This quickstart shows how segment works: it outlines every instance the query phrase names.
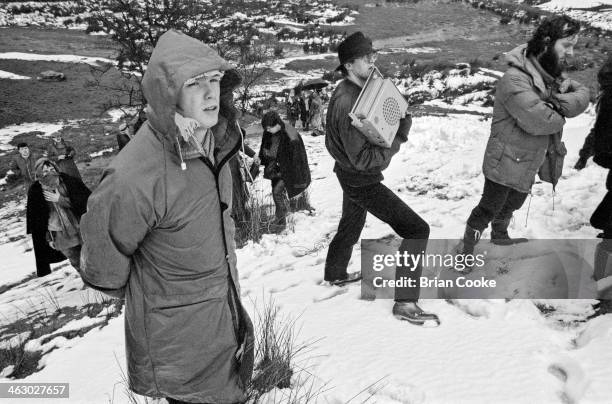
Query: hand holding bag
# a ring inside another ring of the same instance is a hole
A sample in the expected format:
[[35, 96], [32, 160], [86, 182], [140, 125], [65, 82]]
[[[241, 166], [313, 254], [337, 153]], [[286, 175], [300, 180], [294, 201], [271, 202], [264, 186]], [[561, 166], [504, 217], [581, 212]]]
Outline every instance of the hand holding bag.
[[552, 184], [554, 190], [562, 174], [564, 159], [567, 153], [567, 150], [564, 143], [560, 139], [560, 134], [553, 134], [551, 139], [552, 139], [547, 150], [544, 162], [539, 168], [538, 175], [541, 180]]

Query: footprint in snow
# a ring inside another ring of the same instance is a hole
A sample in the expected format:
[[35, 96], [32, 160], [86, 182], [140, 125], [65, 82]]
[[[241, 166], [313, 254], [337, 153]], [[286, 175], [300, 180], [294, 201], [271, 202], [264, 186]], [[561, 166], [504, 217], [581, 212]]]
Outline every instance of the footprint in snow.
[[284, 292], [288, 290], [296, 287], [300, 285], [300, 283], [295, 283], [279, 288], [273, 288], [269, 289], [269, 293], [274, 294]]
[[422, 404], [425, 400], [425, 395], [423, 391], [414, 385], [397, 381], [383, 382], [382, 383], [369, 388], [368, 392], [374, 400], [373, 402], [380, 404]]
[[262, 272], [262, 275], [267, 275], [274, 272], [281, 271], [290, 271], [294, 269], [292, 264], [281, 264], [276, 266], [275, 266], [267, 270]]
[[579, 362], [572, 358], [565, 356], [560, 356], [553, 361], [548, 368], [549, 372], [563, 382], [563, 390], [558, 393], [563, 403], [568, 404], [578, 404], [587, 389], [589, 382], [582, 367]]
[[337, 296], [339, 296], [348, 292], [348, 287], [344, 287], [328, 286], [328, 289], [314, 297], [313, 300], [314, 303], [318, 303], [324, 301], [329, 300]]

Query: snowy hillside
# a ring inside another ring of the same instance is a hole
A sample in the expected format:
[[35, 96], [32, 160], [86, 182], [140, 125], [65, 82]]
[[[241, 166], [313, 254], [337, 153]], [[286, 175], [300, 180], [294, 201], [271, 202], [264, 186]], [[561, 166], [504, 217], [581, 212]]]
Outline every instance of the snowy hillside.
[[[612, 314], [583, 323], [592, 312], [591, 301], [546, 301], [556, 309], [547, 317], [530, 301], [465, 301], [423, 300], [423, 306], [440, 314], [442, 326], [436, 329], [421, 329], [395, 320], [391, 315], [391, 300], [361, 301], [359, 286], [334, 289], [321, 285], [327, 245], [339, 221], [341, 193], [322, 137], [304, 136], [312, 168], [311, 202], [317, 210], [314, 216], [296, 212], [293, 217], [293, 230], [280, 235], [265, 235], [261, 243], [248, 245], [237, 252], [243, 296], [253, 316], [271, 295], [285, 315], [297, 318], [300, 325], [299, 341], [312, 341], [311, 351], [299, 357], [298, 364], [313, 373], [315, 385], [321, 388], [320, 402], [345, 403], [351, 400], [383, 403], [557, 403], [561, 402], [604, 403], [612, 396], [612, 349]], [[386, 183], [431, 224], [433, 238], [459, 238], [469, 212], [478, 201], [483, 181], [480, 165], [491, 121], [483, 116], [456, 113], [445, 117], [426, 116], [416, 119], [408, 141], [386, 172]], [[125, 365], [122, 315], [101, 329], [95, 328], [82, 337], [29, 341], [27, 349], [51, 350], [40, 361], [41, 370], [23, 380], [29, 382], [56, 381], [70, 382], [70, 403], [127, 403], [121, 372]], [[593, 111], [569, 122], [564, 136], [569, 149], [564, 176], [558, 188], [553, 212], [550, 186], [541, 184], [534, 187], [527, 228], [525, 224], [526, 207], [520, 210], [510, 230], [514, 235], [535, 238], [572, 237], [594, 238], [595, 231], [588, 226], [588, 217], [604, 193], [605, 172], [591, 163], [580, 173], [572, 169], [579, 147], [593, 119]], [[58, 306], [82, 305], [91, 299], [71, 268], [59, 263], [60, 268], [48, 279], [33, 279], [0, 294], [3, 318], [12, 319], [57, 295]], [[4, 282], [14, 283], [34, 272], [34, 259], [27, 240], [2, 244]], [[8, 213], [18, 209], [15, 205], [2, 207], [4, 241], [24, 232], [22, 219], [7, 220]], [[388, 226], [369, 216], [362, 238], [380, 238], [393, 233]], [[76, 320], [64, 326], [69, 329], [103, 322], [97, 318]], [[269, 183], [259, 180], [252, 191], [269, 195]], [[360, 250], [356, 248], [348, 271], [358, 270]], [[274, 391], [276, 403], [287, 392]]]
[[612, 30], [612, 0], [553, 0], [538, 6], [545, 10], [560, 13], [564, 13], [578, 20], [586, 22], [595, 27], [607, 30]]
[[[324, 138], [302, 130], [312, 176], [309, 197], [315, 211], [292, 213], [282, 234], [264, 234], [259, 243], [251, 241], [237, 251], [242, 298], [256, 325], [270, 300], [278, 307], [286, 325], [295, 323], [295, 345], [305, 347], [294, 360], [291, 388], [271, 390], [260, 404], [287, 404], [290, 396], [303, 398], [290, 403], [307, 404], [306, 396], [317, 396], [307, 403], [336, 404], [612, 404], [612, 314], [596, 315], [596, 300], [439, 299], [435, 289], [424, 289], [420, 306], [441, 316], [440, 328], [417, 327], [395, 319], [391, 313], [393, 300], [366, 300], [358, 283], [339, 289], [323, 282], [325, 257], [341, 216], [342, 194]], [[403, 71], [392, 80], [411, 103], [415, 116], [409, 137], [386, 171], [384, 183], [430, 224], [432, 239], [460, 239], [470, 212], [480, 200], [484, 181], [481, 166], [491, 124], [493, 90], [502, 69], [493, 62], [518, 39], [494, 14], [467, 14], [471, 7], [453, 2], [345, 2], [293, 0], [285, 2], [201, 0], [211, 6], [209, 23], [220, 29], [238, 26], [278, 40], [284, 53], [265, 64], [273, 74], [251, 86], [250, 103], [277, 98], [279, 111], [284, 111], [282, 92], [309, 80], [318, 79], [338, 64], [335, 47], [342, 37], [341, 31], [364, 21], [368, 12], [383, 11], [377, 19], [407, 11], [425, 22], [395, 38], [375, 38], [381, 55]], [[31, 237], [26, 235], [24, 192], [0, 179], [0, 189], [12, 192], [12, 202], [0, 204], [0, 382], [70, 383], [70, 399], [0, 399], [3, 403], [163, 404], [167, 401], [134, 396], [127, 390], [123, 303], [86, 288], [76, 271], [66, 262], [52, 265], [53, 273], [37, 279]], [[580, 172], [573, 168], [584, 140], [595, 120], [595, 109], [592, 105], [583, 115], [567, 121], [563, 137], [568, 150], [562, 178], [554, 195], [550, 184], [538, 182], [509, 227], [510, 236], [538, 239], [584, 239], [599, 242], [588, 220], [604, 195], [607, 171], [591, 162]], [[115, 137], [106, 127], [118, 127], [125, 111], [114, 109], [102, 116], [50, 117], [42, 112], [30, 121], [16, 119], [0, 127], [0, 158], [8, 159], [19, 138], [42, 147], [51, 134], [61, 131], [81, 140], [79, 168], [88, 171], [92, 185], [116, 152]], [[8, 88], [37, 83], [36, 76], [45, 68], [93, 67], [114, 62], [109, 55], [75, 45], [90, 34], [84, 34], [68, 46], [59, 40], [42, 41], [33, 46], [5, 44], [0, 54], [0, 83]], [[9, 2], [0, 3], [0, 30], [13, 35], [56, 32], [41, 27], [67, 27], [71, 33], [84, 29], [94, 6], [108, 3], [107, 1]], [[553, 0], [539, 5], [543, 9], [570, 15], [606, 29], [612, 28], [612, 0]], [[547, 275], [553, 266], [533, 268], [533, 274], [513, 270], [512, 259], [530, 258], [534, 243], [512, 247], [493, 247], [487, 229], [477, 249], [501, 255], [510, 262], [501, 276], [523, 275], [533, 283]], [[399, 242], [390, 226], [369, 215], [361, 239], [378, 239], [389, 247]], [[253, 197], [272, 206], [271, 183], [260, 176], [249, 187]], [[258, 151], [261, 129], [258, 121], [247, 128], [247, 143]], [[362, 247], [355, 245], [348, 272], [361, 270]], [[464, 7], [459, 17], [447, 14], [433, 15], [444, 4]], [[466, 25], [474, 17], [470, 38], [451, 24]], [[497, 43], [495, 50], [479, 48], [486, 36]], [[487, 30], [475, 29], [486, 18], [493, 22]], [[593, 263], [592, 251], [583, 257], [589, 270]], [[436, 60], [449, 55], [451, 47], [458, 49], [452, 60]], [[592, 45], [589, 56], [602, 51], [605, 37], [599, 49]], [[560, 284], [555, 276], [545, 280]], [[472, 277], [485, 273], [476, 269]], [[323, 91], [330, 94], [333, 84]]]

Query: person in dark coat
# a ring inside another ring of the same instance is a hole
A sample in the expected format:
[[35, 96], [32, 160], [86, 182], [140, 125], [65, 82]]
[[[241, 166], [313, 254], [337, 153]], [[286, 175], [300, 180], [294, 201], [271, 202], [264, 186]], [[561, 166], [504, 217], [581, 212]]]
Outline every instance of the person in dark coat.
[[[240, 138], [240, 151], [245, 155], [253, 159], [254, 169], [258, 169], [260, 163], [255, 151], [244, 142], [245, 132], [239, 125], [240, 111], [236, 109], [234, 102], [233, 92], [240, 84], [242, 79], [237, 70], [233, 69], [226, 71], [220, 83], [219, 122], [212, 128], [213, 132], [224, 132], [216, 134], [218, 138]], [[244, 178], [244, 175], [248, 175], [245, 170], [247, 163], [244, 157], [240, 153], [236, 153], [228, 162], [232, 176], [232, 217], [237, 224], [242, 223], [249, 220], [249, 212], [247, 208], [247, 204], [249, 197], [249, 191], [246, 183], [253, 180], [250, 178]]]
[[[597, 107], [597, 115], [595, 124], [591, 131], [592, 137], [593, 162], [609, 170], [605, 184], [607, 192], [603, 199], [595, 210], [590, 220], [592, 226], [603, 231], [597, 236], [604, 239], [596, 246], [595, 259], [595, 274], [605, 274], [605, 269], [612, 254], [612, 57], [609, 57], [598, 73], [598, 79], [600, 91]], [[597, 309], [598, 314], [612, 313], [612, 300], [600, 300]], [[599, 280], [596, 276], [594, 280]]]
[[60, 172], [82, 180], [80, 173], [74, 161], [74, 159], [76, 152], [74, 148], [62, 138], [61, 134], [58, 132], [52, 135], [52, 140], [48, 145], [46, 151], [46, 157], [56, 163], [59, 168]]
[[16, 180], [23, 179], [26, 192], [34, 181], [35, 174], [34, 171], [35, 158], [32, 154], [27, 143], [22, 142], [17, 145], [18, 153], [9, 163], [9, 168], [13, 173], [11, 180]]
[[[522, 45], [509, 52], [506, 57], [509, 68], [497, 84], [491, 131], [483, 160], [484, 188], [481, 199], [468, 218], [462, 242], [456, 250], [462, 254], [471, 255], [482, 233], [491, 222], [491, 237], [493, 244], [508, 245], [528, 241], [524, 238], [511, 238], [508, 233], [508, 228], [515, 211], [521, 208], [534, 183], [536, 172], [543, 181], [551, 182], [554, 187], [560, 177], [565, 148], [561, 141], [565, 118], [575, 117], [584, 112], [590, 101], [588, 88], [573, 80], [564, 77], [563, 61], [572, 56], [580, 27], [579, 23], [565, 16], [554, 16], [543, 21], [527, 44]], [[472, 268], [468, 267], [464, 272], [470, 272]]]
[[313, 90], [310, 99], [310, 125], [313, 130], [312, 136], [324, 135], [323, 117], [324, 109], [322, 100], [320, 95], [319, 90]]
[[295, 90], [291, 89], [287, 97], [286, 102], [286, 112], [287, 118], [291, 126], [295, 127], [297, 121], [300, 117], [300, 100], [295, 94]]
[[68, 258], [75, 269], [80, 270], [80, 259], [81, 241], [79, 224], [81, 216], [85, 213], [87, 201], [90, 191], [83, 182], [79, 179], [60, 172], [56, 164], [46, 158], [41, 158], [35, 164], [36, 180], [29, 189], [26, 210], [26, 233], [32, 235], [37, 271], [37, 275], [41, 277], [51, 273], [49, 264], [62, 261]]
[[283, 122], [278, 113], [274, 111], [270, 111], [262, 117], [262, 126], [264, 130], [259, 155], [261, 162], [265, 167], [264, 172], [264, 178], [272, 181], [272, 191], [275, 208], [276, 224], [279, 230], [286, 226], [286, 216], [289, 209], [289, 203], [288, 198], [294, 198], [304, 191], [309, 186], [311, 179], [307, 156], [303, 142], [299, 134], [295, 128]]
[[116, 131], [111, 128], [108, 128], [108, 131], [115, 132], [117, 142], [119, 150], [120, 151], [126, 146], [129, 141], [133, 138], [140, 128], [146, 121], [146, 115], [145, 108], [142, 108], [136, 115], [129, 119], [129, 115], [126, 115]]
[[[335, 161], [334, 170], [343, 192], [342, 213], [337, 232], [330, 244], [326, 259], [324, 279], [332, 285], [340, 285], [361, 279], [361, 272], [346, 273], [354, 246], [359, 240], [368, 212], [391, 226], [403, 239], [398, 252], [418, 255], [425, 250], [429, 236], [429, 225], [391, 190], [384, 185], [382, 171], [388, 167], [392, 158], [399, 150], [402, 143], [406, 142], [412, 121], [409, 115], [401, 118], [398, 130], [390, 148], [384, 148], [373, 144], [351, 124], [350, 112], [360, 94], [374, 63], [376, 55], [372, 47], [372, 41], [359, 31], [347, 37], [338, 47], [340, 65], [337, 69], [341, 71], [344, 78], [335, 89], [328, 107], [325, 146]], [[395, 292], [395, 304], [392, 311], [396, 318], [421, 326], [429, 321], [439, 321], [435, 314], [425, 312], [417, 304], [420, 293], [419, 287], [396, 287]], [[411, 268], [399, 266], [396, 270], [396, 280], [411, 279], [418, 286], [422, 265]]]
[[303, 130], [309, 130], [310, 114], [310, 107], [309, 103], [310, 103], [308, 91], [305, 90], [300, 93], [298, 102], [300, 110], [300, 118]]
[[607, 192], [603, 199], [594, 212], [590, 220], [592, 226], [603, 231], [601, 237], [607, 239], [612, 239], [612, 57], [610, 57], [602, 67], [598, 74], [598, 80], [600, 88], [600, 93], [597, 108], [597, 115], [595, 124], [592, 130], [593, 136], [593, 158], [594, 162], [601, 166], [610, 170], [607, 177], [606, 186]]

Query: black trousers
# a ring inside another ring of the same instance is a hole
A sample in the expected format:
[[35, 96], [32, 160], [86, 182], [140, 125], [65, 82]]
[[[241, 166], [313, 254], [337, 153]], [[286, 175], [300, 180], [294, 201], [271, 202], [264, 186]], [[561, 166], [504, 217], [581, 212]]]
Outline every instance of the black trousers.
[[[343, 199], [342, 214], [337, 232], [330, 244], [325, 265], [325, 281], [344, 279], [348, 276], [346, 270], [352, 253], [353, 247], [359, 240], [361, 232], [365, 224], [367, 213], [369, 212], [384, 222], [390, 225], [393, 229], [403, 240], [398, 250], [400, 253], [419, 254], [426, 249], [430, 231], [429, 225], [394, 193], [380, 182], [371, 185], [356, 187], [340, 182], [343, 192]], [[420, 289], [416, 288], [395, 288], [395, 301], [418, 301]], [[397, 267], [395, 276], [398, 280], [403, 277], [416, 280], [418, 286], [423, 266], [417, 266], [413, 271], [407, 267]]]
[[511, 218], [514, 212], [522, 207], [528, 194], [520, 192], [509, 187], [494, 182], [486, 178], [483, 191], [480, 202], [472, 211], [468, 219], [467, 224], [471, 227], [481, 232], [486, 228], [493, 219], [502, 220]]
[[275, 206], [275, 216], [278, 221], [285, 221], [289, 208], [289, 201], [284, 181], [280, 178], [275, 178], [271, 180], [272, 184], [272, 193], [273, 199]]
[[594, 212], [591, 217], [590, 222], [593, 227], [604, 231], [606, 238], [612, 238], [612, 190], [611, 192], [612, 184], [612, 170], [610, 170], [606, 182], [606, 187], [608, 191]]

